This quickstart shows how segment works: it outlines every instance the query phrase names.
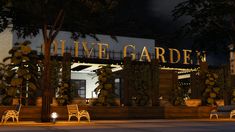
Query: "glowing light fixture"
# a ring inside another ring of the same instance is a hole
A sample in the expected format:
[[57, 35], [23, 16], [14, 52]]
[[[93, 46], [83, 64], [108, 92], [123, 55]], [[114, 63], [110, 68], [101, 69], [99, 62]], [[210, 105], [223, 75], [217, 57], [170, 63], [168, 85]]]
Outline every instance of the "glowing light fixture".
[[58, 114], [56, 112], [52, 112], [51, 115], [52, 121], [55, 125], [56, 122], [57, 117], [58, 119]]
[[89, 99], [86, 99], [86, 103], [88, 106], [89, 102]]

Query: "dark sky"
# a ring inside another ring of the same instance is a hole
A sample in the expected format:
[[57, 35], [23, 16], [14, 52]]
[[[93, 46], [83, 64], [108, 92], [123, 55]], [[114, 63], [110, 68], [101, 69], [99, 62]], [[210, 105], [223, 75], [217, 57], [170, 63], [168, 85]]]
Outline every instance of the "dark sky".
[[167, 22], [172, 22], [172, 11], [177, 4], [183, 0], [150, 0], [148, 3], [148, 11], [150, 12], [148, 12], [152, 17], [156, 18], [160, 18], [162, 20], [169, 21]]
[[[134, 0], [136, 1], [130, 0], [130, 2], [127, 6], [125, 10], [129, 12], [122, 13], [125, 17], [121, 16], [127, 20], [128, 21], [134, 20], [136, 22], [132, 28], [131, 26], [131, 31], [133, 31], [135, 35], [129, 34], [127, 35], [131, 36], [135, 36], [140, 37], [147, 38], [151, 38], [156, 40], [157, 46], [166, 47], [170, 47], [174, 48], [183, 49], [181, 48], [191, 49], [192, 44], [192, 40], [184, 38], [180, 38], [176, 37], [176, 31], [188, 20], [184, 18], [177, 21], [173, 21], [172, 11], [176, 5], [185, 0]], [[225, 53], [218, 53], [216, 54], [212, 53], [208, 53], [208, 63], [212, 65], [217, 65], [226, 63], [226, 57]]]
[[[163, 42], [165, 46], [176, 47], [190, 47], [190, 45], [184, 45], [186, 44], [181, 45], [182, 43], [179, 39], [174, 39], [176, 30], [183, 24], [183, 21], [173, 21], [172, 12], [172, 11], [177, 4], [178, 3], [183, 0], [134, 0], [136, 1], [130, 0], [126, 0], [122, 7], [118, 12], [117, 18], [119, 22], [120, 23], [116, 26], [112, 27], [113, 28], [117, 27], [117, 30], [120, 30], [119, 34], [123, 35], [124, 34], [128, 36], [140, 37], [147, 38], [156, 39], [158, 44], [162, 45]], [[184, 41], [183, 43], [185, 43], [185, 39]], [[130, 23], [128, 24], [125, 23]]]
[[[148, 3], [148, 12], [150, 16], [157, 26], [159, 30], [159, 34], [163, 34], [165, 36], [162, 36], [167, 38], [170, 36], [174, 36], [175, 33], [178, 28], [179, 28], [185, 23], [184, 20], [173, 21], [172, 11], [176, 5], [182, 1], [183, 0], [150, 0]], [[168, 45], [174, 47], [190, 47], [188, 44], [188, 46], [184, 44], [185, 45], [181, 45], [182, 42], [171, 41], [170, 40]], [[173, 44], [172, 43], [178, 44], [177, 45], [177, 46]], [[184, 41], [183, 43], [185, 43]]]

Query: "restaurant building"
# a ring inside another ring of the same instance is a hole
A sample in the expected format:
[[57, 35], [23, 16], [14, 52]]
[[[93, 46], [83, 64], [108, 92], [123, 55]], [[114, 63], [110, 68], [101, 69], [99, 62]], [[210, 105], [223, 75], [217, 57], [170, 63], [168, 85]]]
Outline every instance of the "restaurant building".
[[[202, 61], [206, 61], [206, 54], [202, 51], [193, 51], [189, 49], [180, 49], [165, 47], [158, 44], [157, 40], [151, 39], [137, 38], [118, 36], [114, 38], [107, 35], [97, 35], [96, 38], [87, 35], [86, 38], [80, 38], [77, 40], [71, 39], [71, 33], [61, 31], [53, 43], [51, 49], [51, 56], [58, 56], [63, 58], [64, 53], [70, 53], [72, 62], [71, 67], [71, 81], [73, 85], [74, 99], [78, 98], [81, 99], [89, 99], [98, 98], [94, 91], [97, 86], [98, 76], [97, 78], [96, 71], [103, 66], [109, 64], [115, 74], [115, 92], [121, 100], [121, 104], [129, 105], [132, 99], [135, 99], [139, 96], [134, 87], [133, 84], [139, 85], [143, 84], [148, 87], [147, 93], [153, 93], [150, 98], [149, 105], [157, 105], [159, 99], [169, 101], [172, 93], [180, 85], [188, 87], [189, 93], [193, 91], [192, 85], [192, 76], [197, 73], [199, 66], [198, 56], [200, 56]], [[12, 33], [9, 43], [22, 42], [27, 39], [32, 42], [31, 48], [37, 51], [38, 55], [43, 55], [43, 39], [41, 34], [31, 38], [19, 39], [16, 34]], [[132, 70], [126, 70], [126, 63], [130, 62]], [[144, 79], [140, 76], [144, 74], [148, 77]], [[135, 80], [129, 78], [140, 78]], [[138, 73], [134, 73], [133, 71], [139, 71]], [[134, 83], [136, 81], [139, 83]]]

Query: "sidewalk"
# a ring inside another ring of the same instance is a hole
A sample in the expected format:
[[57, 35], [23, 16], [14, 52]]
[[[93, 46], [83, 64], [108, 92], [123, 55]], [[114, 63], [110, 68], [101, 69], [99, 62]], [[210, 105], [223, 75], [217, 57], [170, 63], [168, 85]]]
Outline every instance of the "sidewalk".
[[56, 123], [50, 122], [45, 122], [29, 121], [19, 121], [18, 123], [10, 121], [6, 122], [8, 123], [1, 123], [0, 126], [70, 126], [85, 125], [90, 125], [95, 123], [91, 121], [92, 122], [82, 121], [79, 122], [75, 121], [69, 121], [71, 122], [65, 121], [57, 121]]
[[229, 119], [223, 118], [225, 119], [155, 119], [137, 120], [91, 120], [91, 122], [87, 122], [86, 120], [78, 122], [76, 121], [72, 121], [68, 122], [67, 120], [61, 121], [57, 121], [56, 123], [50, 122], [45, 122], [27, 121], [20, 121], [17, 123], [10, 120], [6, 123], [4, 123], [0, 124], [0, 128], [2, 126], [87, 126], [99, 124], [119, 124], [136, 123], [154, 123], [163, 122], [167, 123], [174, 122], [183, 122], [181, 121], [190, 122], [235, 122], [235, 119]]

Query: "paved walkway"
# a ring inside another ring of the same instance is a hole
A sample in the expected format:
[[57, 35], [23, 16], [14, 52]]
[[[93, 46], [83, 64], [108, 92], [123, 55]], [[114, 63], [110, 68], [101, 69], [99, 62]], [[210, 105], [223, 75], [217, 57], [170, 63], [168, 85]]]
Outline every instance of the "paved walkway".
[[229, 132], [235, 132], [235, 119], [230, 120], [228, 119], [221, 119], [217, 120], [215, 119], [211, 120], [207, 119], [181, 119], [179, 120], [158, 119], [154, 120], [94, 120], [89, 123], [85, 121], [81, 121], [80, 123], [74, 121], [70, 122], [64, 121], [59, 121], [54, 124], [52, 123], [45, 123], [29, 121], [22, 121], [18, 123], [14, 123], [10, 122], [6, 124], [1, 124], [0, 131], [10, 131], [15, 132], [13, 131], [32, 132], [30, 131], [37, 132], [44, 132], [42, 131], [51, 132], [73, 132], [77, 131], [96, 132], [106, 132], [110, 131], [111, 132], [222, 132], [220, 131]]

